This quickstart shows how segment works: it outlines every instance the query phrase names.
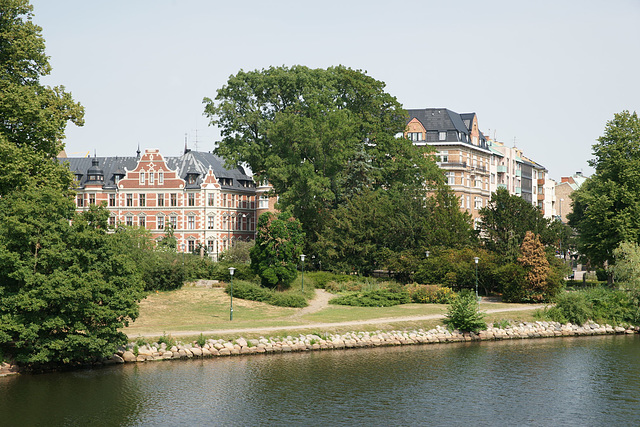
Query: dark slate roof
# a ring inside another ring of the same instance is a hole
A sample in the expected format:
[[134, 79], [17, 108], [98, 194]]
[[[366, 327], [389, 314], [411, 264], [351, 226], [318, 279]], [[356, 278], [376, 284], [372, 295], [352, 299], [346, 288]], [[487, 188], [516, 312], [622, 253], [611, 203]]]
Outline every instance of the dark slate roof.
[[[424, 109], [408, 109], [409, 116], [407, 120], [408, 124], [414, 117], [418, 120], [428, 132], [433, 131], [441, 132], [454, 131], [466, 135], [466, 143], [471, 145], [470, 138], [472, 120], [476, 115], [476, 113], [464, 113], [460, 114], [445, 108], [426, 108]], [[488, 149], [485, 136], [480, 131], [480, 148]], [[446, 142], [451, 142], [451, 139], [447, 138]]]
[[[232, 185], [222, 185], [223, 188], [236, 191], [253, 191], [253, 188], [242, 186], [243, 182], [253, 182], [252, 177], [245, 172], [241, 166], [231, 169], [227, 169], [222, 158], [208, 152], [188, 151], [179, 157], [165, 157], [166, 164], [170, 169], [177, 170], [180, 178], [185, 179], [188, 173], [198, 174], [196, 184], [188, 187], [193, 188], [199, 188], [210, 168], [218, 180], [222, 178], [232, 178]], [[125, 168], [130, 171], [136, 168], [139, 159], [135, 157], [117, 157], [108, 157], [58, 158], [61, 163], [67, 162], [71, 171], [82, 174], [80, 187], [84, 187], [87, 182], [87, 172], [92, 166], [93, 159], [97, 159], [100, 168], [104, 173], [104, 188], [115, 188], [114, 174], [125, 174]]]

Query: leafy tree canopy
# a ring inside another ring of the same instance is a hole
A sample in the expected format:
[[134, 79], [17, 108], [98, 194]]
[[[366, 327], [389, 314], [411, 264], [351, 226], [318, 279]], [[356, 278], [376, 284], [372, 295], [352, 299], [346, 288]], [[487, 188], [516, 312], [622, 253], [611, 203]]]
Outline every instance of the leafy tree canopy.
[[589, 163], [596, 171], [579, 189], [572, 193], [573, 205], [573, 212], [568, 215], [569, 223], [578, 232], [578, 249], [595, 265], [611, 264], [615, 262], [613, 251], [624, 241], [640, 243], [640, 168], [640, 121], [636, 112], [624, 111], [614, 115], [614, 119], [607, 123], [604, 134], [593, 147], [594, 158]]
[[540, 236], [543, 243], [557, 245], [565, 230], [561, 225], [555, 225], [543, 216], [539, 209], [519, 196], [509, 194], [505, 188], [499, 188], [491, 197], [490, 204], [480, 210], [482, 236], [486, 247], [502, 256], [505, 262], [515, 262], [519, 255], [520, 247], [528, 230]]
[[71, 181], [71, 174], [54, 160], [63, 148], [62, 140], [66, 126], [69, 121], [81, 126], [83, 122], [84, 107], [75, 102], [63, 86], [50, 87], [40, 84], [40, 78], [49, 74], [51, 70], [40, 28], [32, 22], [32, 7], [27, 0], [0, 0], [0, 95], [0, 178], [0, 196], [29, 184], [38, 185], [54, 185], [66, 189]]
[[342, 204], [356, 192], [367, 188], [420, 187], [443, 184], [443, 175], [430, 156], [424, 156], [429, 148], [415, 146], [405, 139], [395, 137], [405, 129], [406, 113], [396, 99], [384, 91], [385, 84], [370, 77], [360, 71], [341, 66], [324, 69], [312, 69], [302, 66], [286, 67], [273, 67], [259, 71], [239, 72], [218, 92], [215, 101], [205, 97], [205, 115], [210, 118], [210, 124], [219, 126], [223, 137], [216, 152], [232, 164], [246, 162], [260, 179], [267, 178], [279, 196], [280, 208], [290, 210], [301, 221], [309, 239], [315, 240], [317, 232], [323, 229], [329, 211]]
[[54, 189], [42, 188], [15, 192], [0, 199], [0, 351], [23, 365], [32, 367], [87, 362], [113, 354], [118, 346], [126, 342], [126, 336], [117, 330], [136, 317], [143, 284], [134, 261], [127, 255], [127, 251], [106, 233], [108, 213], [105, 209], [92, 206], [90, 210], [81, 214], [75, 214], [73, 201]]

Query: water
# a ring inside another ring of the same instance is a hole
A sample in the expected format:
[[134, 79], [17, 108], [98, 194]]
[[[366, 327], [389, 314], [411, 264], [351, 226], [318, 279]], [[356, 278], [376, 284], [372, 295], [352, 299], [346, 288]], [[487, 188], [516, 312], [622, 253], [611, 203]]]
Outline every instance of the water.
[[64, 425], [73, 426], [254, 425], [334, 425], [406, 426], [435, 425], [512, 426], [636, 426], [640, 424], [640, 336], [606, 336], [598, 337], [450, 344], [241, 357], [139, 364], [76, 372], [0, 378], [0, 425], [49, 426]]

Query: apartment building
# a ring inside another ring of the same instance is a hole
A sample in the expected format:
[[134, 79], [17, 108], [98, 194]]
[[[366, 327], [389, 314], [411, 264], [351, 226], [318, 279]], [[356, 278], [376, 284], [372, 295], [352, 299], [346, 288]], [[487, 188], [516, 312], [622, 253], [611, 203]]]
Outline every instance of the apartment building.
[[486, 207], [490, 199], [491, 190], [490, 185], [490, 171], [491, 151], [483, 134], [479, 129], [477, 115], [473, 113], [466, 113], [460, 114], [444, 108], [428, 108], [424, 109], [408, 109], [409, 117], [404, 135], [416, 145], [429, 145], [435, 147], [439, 167], [443, 169], [450, 187], [460, 199], [460, 208], [470, 213], [475, 221], [478, 217], [479, 208]]
[[255, 183], [243, 168], [226, 169], [222, 159], [209, 152], [197, 152], [186, 149], [180, 157], [165, 157], [156, 149], [147, 149], [142, 155], [138, 149], [136, 157], [110, 157], [58, 158], [67, 165], [76, 177], [76, 205], [78, 211], [87, 210], [90, 205], [103, 203], [110, 212], [109, 225], [115, 228], [117, 224], [145, 227], [157, 241], [164, 237], [168, 228], [172, 228], [178, 243], [178, 250], [191, 252], [200, 247], [206, 247], [208, 254], [216, 260], [219, 253], [241, 240], [248, 241], [255, 238], [257, 201]]

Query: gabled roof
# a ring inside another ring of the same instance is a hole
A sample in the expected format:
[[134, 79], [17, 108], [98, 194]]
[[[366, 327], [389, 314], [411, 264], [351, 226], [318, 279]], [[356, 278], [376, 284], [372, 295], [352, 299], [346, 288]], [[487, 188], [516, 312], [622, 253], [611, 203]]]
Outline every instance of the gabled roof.
[[[198, 177], [194, 188], [198, 188], [210, 169], [217, 178], [231, 178], [231, 184], [221, 182], [223, 188], [239, 191], [248, 191], [247, 187], [243, 186], [242, 182], [253, 182], [252, 177], [245, 173], [242, 167], [227, 169], [222, 158], [208, 152], [188, 151], [179, 157], [164, 157], [167, 167], [178, 172], [180, 178], [185, 179], [188, 173], [197, 173]], [[77, 174], [83, 174], [79, 183], [79, 187], [84, 187], [88, 180], [87, 172], [92, 166], [94, 159], [98, 161], [99, 167], [104, 173], [104, 188], [116, 188], [114, 175], [124, 174], [126, 170], [131, 171], [135, 169], [139, 161], [137, 157], [117, 157], [71, 158], [58, 158], [61, 163], [68, 163], [70, 170]]]

